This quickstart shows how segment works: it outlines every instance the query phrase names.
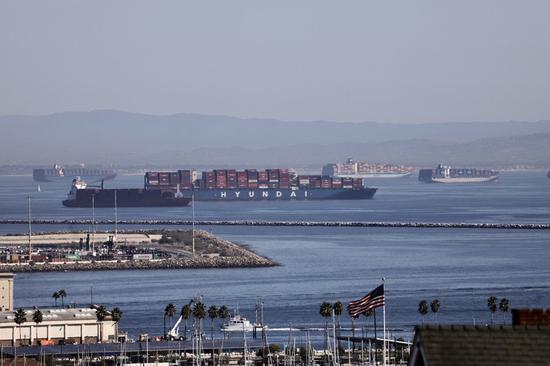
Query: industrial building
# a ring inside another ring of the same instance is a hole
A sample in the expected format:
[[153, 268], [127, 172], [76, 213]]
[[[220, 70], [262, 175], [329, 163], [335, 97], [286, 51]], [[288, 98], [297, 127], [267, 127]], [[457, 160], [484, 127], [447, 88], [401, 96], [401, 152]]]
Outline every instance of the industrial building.
[[81, 344], [116, 341], [117, 325], [109, 316], [101, 322], [97, 320], [96, 310], [91, 308], [61, 308], [57, 309], [40, 309], [43, 319], [41, 323], [35, 323], [32, 318], [36, 309], [25, 309], [25, 322], [19, 325], [15, 321], [15, 313], [11, 311], [0, 312], [0, 344], [6, 346], [18, 345], [57, 344]]

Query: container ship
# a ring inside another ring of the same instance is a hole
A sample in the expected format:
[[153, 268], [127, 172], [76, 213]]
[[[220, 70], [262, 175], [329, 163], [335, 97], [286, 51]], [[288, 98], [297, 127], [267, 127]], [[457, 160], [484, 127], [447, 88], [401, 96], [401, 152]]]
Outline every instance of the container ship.
[[48, 169], [42, 168], [33, 169], [33, 180], [40, 182], [51, 182], [66, 179], [72, 179], [78, 176], [84, 179], [105, 180], [115, 179], [117, 173], [111, 169], [98, 169], [79, 167], [66, 167], [56, 164], [53, 167]]
[[[216, 170], [199, 172], [192, 170], [180, 170], [172, 172], [147, 172], [144, 177], [144, 189], [116, 189], [117, 195], [117, 204], [121, 207], [176, 206], [185, 206], [192, 199], [199, 201], [253, 201], [276, 200], [343, 200], [372, 199], [377, 189], [364, 186], [362, 178], [339, 178], [317, 175], [298, 175], [290, 169], [275, 169], [259, 170], [251, 169], [240, 171], [232, 169], [220, 169]], [[72, 186], [67, 199], [62, 203], [68, 207], [92, 207], [92, 196], [94, 196], [96, 207], [114, 207], [114, 189], [91, 188], [81, 181], [75, 179]]]
[[322, 174], [327, 176], [341, 178], [360, 178], [364, 179], [373, 178], [398, 178], [411, 176], [414, 171], [414, 168], [406, 166], [400, 165], [357, 162], [352, 159], [347, 159], [346, 163], [329, 164], [325, 165], [322, 170]]
[[191, 199], [185, 197], [180, 193], [173, 194], [172, 192], [160, 190], [150, 190], [137, 188], [123, 189], [104, 189], [102, 181], [99, 187], [88, 186], [84, 181], [78, 177], [73, 179], [71, 188], [67, 197], [62, 203], [65, 207], [79, 207], [83, 208], [100, 207], [135, 207], [184, 207], [189, 205]]
[[453, 168], [449, 166], [445, 166], [440, 164], [434, 169], [421, 169], [419, 172], [419, 181], [430, 183], [481, 183], [493, 181], [498, 178], [498, 172], [492, 170], [468, 168]]

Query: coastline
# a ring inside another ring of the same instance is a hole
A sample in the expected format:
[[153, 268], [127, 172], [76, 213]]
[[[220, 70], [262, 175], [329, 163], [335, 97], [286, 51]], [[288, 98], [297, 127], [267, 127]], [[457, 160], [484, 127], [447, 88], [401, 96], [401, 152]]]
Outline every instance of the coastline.
[[[163, 235], [190, 235], [190, 230], [149, 230], [145, 236], [143, 231], [130, 231], [120, 232], [121, 236], [134, 237], [136, 241], [130, 244], [137, 248], [142, 247], [154, 247], [165, 252], [168, 257], [143, 260], [144, 259], [97, 259], [93, 257], [89, 257], [84, 260], [70, 260], [65, 258], [55, 261], [12, 263], [0, 263], [0, 272], [26, 273], [39, 272], [93, 271], [116, 270], [180, 269], [219, 268], [252, 268], [277, 266], [278, 264], [266, 257], [260, 255], [242, 245], [237, 244], [202, 230], [195, 230], [195, 238], [197, 251], [195, 256], [188, 249], [190, 243], [185, 241], [168, 243], [160, 243], [157, 238]], [[84, 233], [53, 233], [49, 232], [33, 236], [35, 248], [47, 246], [54, 247], [69, 246], [65, 249], [69, 255], [70, 249]], [[14, 247], [18, 245], [1, 242], [0, 246], [7, 247]], [[4, 235], [0, 237], [3, 241], [7, 238], [19, 236]], [[145, 241], [143, 237], [149, 237], [150, 241]], [[47, 245], [44, 240], [49, 241]]]

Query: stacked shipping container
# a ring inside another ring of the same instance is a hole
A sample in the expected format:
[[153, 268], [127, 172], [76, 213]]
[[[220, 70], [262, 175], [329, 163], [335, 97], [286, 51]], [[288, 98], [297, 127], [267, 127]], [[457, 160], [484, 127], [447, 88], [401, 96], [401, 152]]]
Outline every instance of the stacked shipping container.
[[287, 169], [270, 169], [258, 171], [254, 169], [250, 169], [239, 171], [233, 169], [227, 170], [218, 169], [211, 171], [203, 171], [200, 179], [197, 179], [197, 175], [195, 171], [189, 170], [179, 170], [176, 172], [147, 172], [145, 176], [145, 186], [149, 189], [173, 189], [179, 185], [181, 189], [188, 190], [192, 188], [209, 189], [289, 189], [295, 187], [314, 189], [359, 189], [363, 187], [363, 180], [360, 178], [339, 178], [322, 175], [296, 175]]

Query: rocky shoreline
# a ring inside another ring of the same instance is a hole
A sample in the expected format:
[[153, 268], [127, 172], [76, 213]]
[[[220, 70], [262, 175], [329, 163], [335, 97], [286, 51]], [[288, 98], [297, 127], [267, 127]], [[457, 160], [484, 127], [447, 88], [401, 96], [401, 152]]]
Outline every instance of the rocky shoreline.
[[[194, 256], [190, 255], [181, 257], [149, 260], [92, 260], [25, 264], [0, 264], [0, 272], [26, 273], [33, 272], [57, 272], [80, 271], [127, 270], [190, 269], [235, 268], [251, 268], [276, 266], [276, 263], [242, 246], [211, 234], [202, 230], [196, 230], [195, 239], [200, 245], [203, 251]], [[44, 233], [44, 235], [55, 235], [55, 233]], [[170, 231], [174, 232], [185, 232], [183, 231]]]

